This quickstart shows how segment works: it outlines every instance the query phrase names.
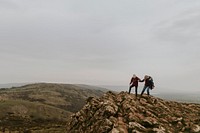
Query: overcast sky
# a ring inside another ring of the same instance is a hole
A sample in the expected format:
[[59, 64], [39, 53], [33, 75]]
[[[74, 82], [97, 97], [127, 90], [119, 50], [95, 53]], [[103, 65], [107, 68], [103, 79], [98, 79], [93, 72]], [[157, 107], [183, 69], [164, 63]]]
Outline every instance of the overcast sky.
[[0, 83], [46, 82], [75, 83], [81, 83], [95, 85], [128, 85], [133, 74], [137, 75], [142, 79], [145, 74], [150, 75], [154, 78], [156, 87], [160, 89], [179, 90], [200, 90], [200, 0], [96, 0], [0, 0]]

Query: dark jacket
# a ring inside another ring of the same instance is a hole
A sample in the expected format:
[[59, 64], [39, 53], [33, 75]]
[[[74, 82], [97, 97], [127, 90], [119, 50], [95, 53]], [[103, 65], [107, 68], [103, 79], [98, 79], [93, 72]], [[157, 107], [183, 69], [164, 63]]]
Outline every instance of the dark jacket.
[[139, 82], [144, 82], [145, 80], [145, 86], [147, 86], [151, 88], [152, 90], [154, 86], [153, 79], [150, 77], [146, 78], [148, 79], [144, 79]]

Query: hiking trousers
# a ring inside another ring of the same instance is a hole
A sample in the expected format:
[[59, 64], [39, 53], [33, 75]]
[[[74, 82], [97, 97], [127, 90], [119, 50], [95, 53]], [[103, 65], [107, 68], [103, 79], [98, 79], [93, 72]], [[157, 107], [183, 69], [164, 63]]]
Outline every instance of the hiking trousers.
[[150, 91], [150, 87], [148, 86], [144, 86], [143, 91], [142, 89], [141, 95], [141, 97], [147, 88], [147, 94], [149, 97], [150, 94], [149, 89]]
[[135, 87], [135, 94], [137, 97], [137, 89], [139, 87], [135, 85], [131, 85], [129, 88], [129, 95], [131, 92], [131, 88], [134, 87]]

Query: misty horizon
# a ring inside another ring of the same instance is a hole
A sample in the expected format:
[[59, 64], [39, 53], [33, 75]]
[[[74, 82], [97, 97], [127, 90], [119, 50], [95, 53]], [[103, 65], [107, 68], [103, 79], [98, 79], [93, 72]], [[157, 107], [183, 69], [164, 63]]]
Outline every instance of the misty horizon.
[[[78, 84], [83, 85], [87, 85], [92, 86], [99, 87], [113, 91], [119, 92], [124, 91], [124, 92], [128, 92], [129, 86], [130, 85], [98, 85], [92, 84], [76, 83], [64, 83], [58, 82], [60, 83], [56, 82], [30, 82], [28, 83], [10, 83], [0, 84], [0, 89], [5, 88], [19, 87], [32, 84], [38, 84], [42, 83], [51, 84], [69, 84], [80, 85]], [[152, 94], [167, 94], [165, 95], [170, 94], [168, 95], [175, 94], [192, 94], [196, 93], [199, 94], [200, 92], [200, 90], [195, 89], [189, 90], [174, 89], [166, 88], [155, 87], [154, 89], [149, 92]], [[140, 94], [143, 88], [144, 84], [142, 83], [141, 82], [138, 86], [138, 93]], [[132, 88], [131, 93], [135, 93], [135, 88]]]

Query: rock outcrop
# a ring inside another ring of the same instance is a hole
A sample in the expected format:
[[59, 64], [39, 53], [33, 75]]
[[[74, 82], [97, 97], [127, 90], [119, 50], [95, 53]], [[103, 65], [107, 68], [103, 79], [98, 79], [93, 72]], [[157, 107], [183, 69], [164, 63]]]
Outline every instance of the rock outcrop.
[[67, 133], [144, 133], [142, 132], [151, 133], [189, 133], [200, 133], [200, 105], [198, 104], [178, 103], [178, 102], [162, 100], [162, 99], [151, 96], [149, 97], [144, 95], [141, 99], [137, 99], [134, 94], [130, 94], [123, 92], [116, 94], [112, 92], [108, 92], [100, 98], [89, 98], [86, 105], [78, 112], [72, 115], [68, 123], [67, 128]]

